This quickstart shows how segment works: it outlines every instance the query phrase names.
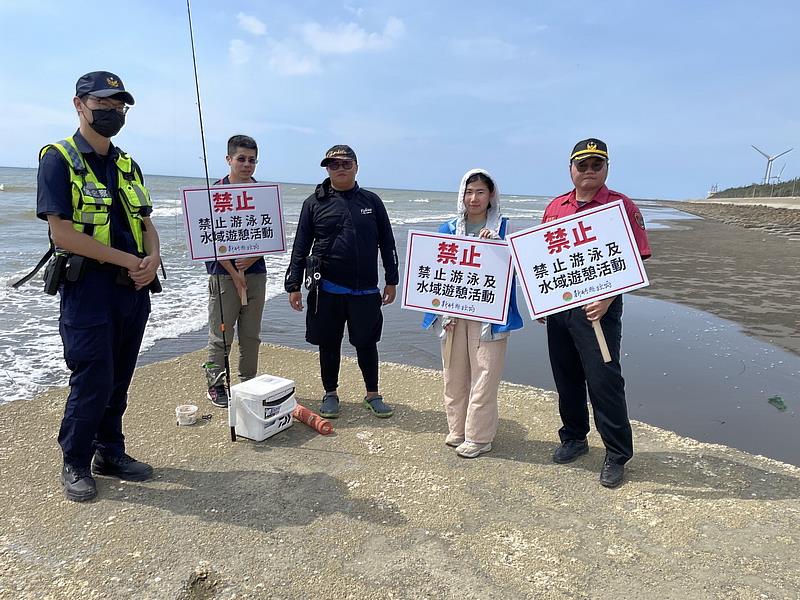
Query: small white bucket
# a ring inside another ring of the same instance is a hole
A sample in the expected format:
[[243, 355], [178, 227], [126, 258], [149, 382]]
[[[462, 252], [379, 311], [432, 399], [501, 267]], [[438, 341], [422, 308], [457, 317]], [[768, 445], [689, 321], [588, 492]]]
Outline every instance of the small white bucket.
[[176, 407], [175, 413], [176, 413], [177, 424], [182, 426], [195, 424], [197, 418], [198, 406], [194, 405], [180, 405]]

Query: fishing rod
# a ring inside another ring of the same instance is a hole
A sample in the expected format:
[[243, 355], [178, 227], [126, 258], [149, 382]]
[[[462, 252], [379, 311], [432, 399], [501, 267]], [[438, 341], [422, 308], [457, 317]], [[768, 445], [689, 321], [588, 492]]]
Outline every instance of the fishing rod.
[[[218, 256], [216, 246], [216, 235], [213, 217], [213, 204], [211, 194], [207, 155], [200, 95], [196, 56], [191, 11], [190, 0], [187, 0], [187, 12], [191, 46], [200, 132], [209, 211], [211, 228], [212, 246], [215, 261], [218, 265]], [[222, 293], [219, 273], [214, 273], [217, 291], [220, 316], [220, 330], [223, 338], [224, 354], [225, 384], [229, 407], [229, 418], [231, 441], [236, 441], [235, 427], [232, 420], [230, 402], [231, 402], [230, 387], [231, 377], [224, 315], [223, 308]]]

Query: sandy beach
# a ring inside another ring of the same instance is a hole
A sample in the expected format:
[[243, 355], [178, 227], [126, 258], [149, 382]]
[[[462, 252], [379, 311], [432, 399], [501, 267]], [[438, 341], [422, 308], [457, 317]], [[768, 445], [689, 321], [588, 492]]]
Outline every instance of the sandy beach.
[[[213, 418], [190, 427], [175, 427], [175, 403], [200, 399], [205, 391], [195, 374], [202, 352], [140, 368], [131, 391], [126, 427], [130, 452], [154, 463], [156, 479], [138, 484], [98, 478], [99, 499], [83, 506], [64, 500], [57, 482], [60, 457], [55, 440], [64, 391], [56, 390], [32, 401], [0, 407], [0, 467], [4, 475], [0, 496], [0, 598], [155, 598], [386, 599], [453, 598], [564, 599], [587, 598], [720, 599], [795, 598], [800, 585], [800, 469], [720, 446], [703, 444], [636, 422], [637, 455], [628, 468], [628, 483], [616, 490], [604, 490], [596, 480], [604, 454], [594, 434], [589, 455], [570, 466], [557, 466], [550, 461], [558, 424], [554, 393], [503, 383], [500, 394], [501, 424], [494, 451], [476, 460], [459, 459], [445, 444], [439, 372], [397, 365], [383, 365], [382, 378], [395, 392], [397, 415], [385, 422], [372, 417], [359, 405], [361, 382], [354, 360], [345, 361], [342, 383], [343, 413], [332, 436], [322, 438], [300, 423], [264, 443], [230, 442], [224, 412], [202, 405]], [[296, 379], [299, 397], [312, 406], [317, 395], [315, 354], [266, 345], [261, 354], [262, 369]]]
[[[154, 464], [156, 479], [141, 484], [98, 478], [99, 499], [83, 506], [64, 500], [58, 481], [60, 458], [56, 437], [66, 391], [58, 388], [32, 400], [0, 406], [0, 472], [0, 598], [377, 598], [590, 598], [717, 599], [796, 598], [800, 583], [800, 468], [723, 446], [703, 443], [639, 421], [634, 422], [636, 453], [621, 489], [606, 490], [596, 481], [604, 453], [595, 432], [590, 435], [590, 455], [569, 466], [551, 463], [559, 426], [555, 394], [536, 387], [504, 383], [500, 391], [501, 423], [493, 452], [473, 461], [459, 459], [445, 444], [440, 371], [395, 364], [382, 364], [382, 385], [398, 411], [391, 420], [374, 420], [359, 404], [362, 386], [355, 361], [346, 358], [341, 381], [343, 412], [333, 436], [321, 437], [299, 423], [266, 442], [229, 441], [226, 414], [205, 401], [199, 369], [203, 350], [138, 368], [125, 421], [129, 452]], [[800, 354], [795, 299], [800, 278], [800, 245], [793, 235], [797, 211], [700, 202], [679, 206], [704, 217], [651, 232], [654, 257], [646, 264], [652, 285], [640, 294], [692, 306], [741, 324], [749, 335]], [[264, 344], [259, 370], [295, 379], [300, 402], [315, 409], [319, 394], [317, 355], [311, 351]], [[388, 310], [385, 340], [429, 365], [437, 365], [436, 343], [413, 328], [420, 315]], [[302, 315], [291, 314], [282, 296], [267, 304], [265, 338], [302, 342]], [[507, 370], [546, 369], [542, 330], [529, 326], [530, 334], [515, 336]], [[753, 414], [743, 417], [739, 437], [757, 433], [775, 438], [780, 425], [794, 431], [794, 414], [772, 411], [765, 426]], [[174, 406], [195, 401], [210, 418], [190, 427], [175, 427]], [[653, 354], [651, 360], [682, 360], [665, 350], [633, 353], [624, 362], [627, 372], [643, 370], [638, 354]], [[675, 401], [663, 409], [701, 420]], [[673, 381], [664, 393], [685, 396]], [[633, 404], [644, 400], [644, 393], [633, 389]]]

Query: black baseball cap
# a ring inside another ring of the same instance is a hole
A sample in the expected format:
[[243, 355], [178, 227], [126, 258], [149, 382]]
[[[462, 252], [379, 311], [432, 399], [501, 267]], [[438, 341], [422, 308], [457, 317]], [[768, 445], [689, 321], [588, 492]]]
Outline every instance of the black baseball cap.
[[76, 96], [81, 97], [88, 94], [101, 98], [112, 97], [120, 100], [129, 105], [134, 105], [134, 99], [132, 95], [125, 90], [122, 80], [116, 75], [110, 72], [102, 71], [94, 71], [86, 74], [80, 77], [76, 84]]
[[578, 142], [574, 147], [570, 156], [570, 161], [575, 161], [579, 162], [587, 158], [594, 157], [598, 157], [607, 160], [609, 159], [607, 144], [600, 140], [595, 138], [591, 138]]
[[347, 145], [335, 145], [326, 152], [325, 156], [319, 166], [325, 167], [331, 160], [352, 160], [357, 163], [357, 158], [355, 152]]

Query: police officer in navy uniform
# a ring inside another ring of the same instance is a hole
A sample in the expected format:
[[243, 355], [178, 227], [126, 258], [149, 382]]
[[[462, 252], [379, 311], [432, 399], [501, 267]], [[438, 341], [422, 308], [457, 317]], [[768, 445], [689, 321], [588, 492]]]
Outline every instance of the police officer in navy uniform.
[[60, 290], [60, 329], [66, 363], [71, 372], [70, 389], [58, 437], [63, 454], [62, 485], [67, 498], [74, 501], [88, 501], [98, 494], [92, 473], [135, 481], [148, 480], [153, 468], [126, 455], [122, 419], [127, 406], [127, 395], [150, 310], [150, 290], [160, 291], [155, 273], [161, 262], [158, 234], [150, 218], [152, 206], [139, 166], [109, 140], [124, 126], [126, 113], [134, 100], [119, 77], [110, 72], [98, 71], [85, 74], [77, 82], [73, 105], [79, 116], [79, 129], [72, 137], [47, 145], [41, 151], [37, 185], [37, 217], [48, 221], [51, 240], [57, 250], [69, 256]]
[[[589, 413], [587, 405], [587, 388], [597, 428], [606, 449], [606, 455], [600, 475], [600, 484], [611, 488], [619, 486], [623, 480], [625, 463], [633, 456], [633, 437], [628, 416], [620, 358], [622, 327], [622, 296], [618, 295], [548, 316], [546, 320], [550, 362], [559, 397], [559, 408], [562, 424], [559, 434], [561, 443], [553, 454], [553, 461], [560, 464], [572, 462], [588, 452]], [[570, 156], [570, 175], [575, 187], [572, 191], [552, 200], [544, 211], [543, 223], [598, 207], [610, 202], [622, 201], [640, 254], [644, 260], [651, 255], [643, 219], [637, 206], [627, 197], [606, 187], [609, 155], [607, 145], [599, 139], [591, 138], [576, 143]], [[592, 324], [596, 320], [600, 321], [612, 360], [607, 363], [603, 361]]]

